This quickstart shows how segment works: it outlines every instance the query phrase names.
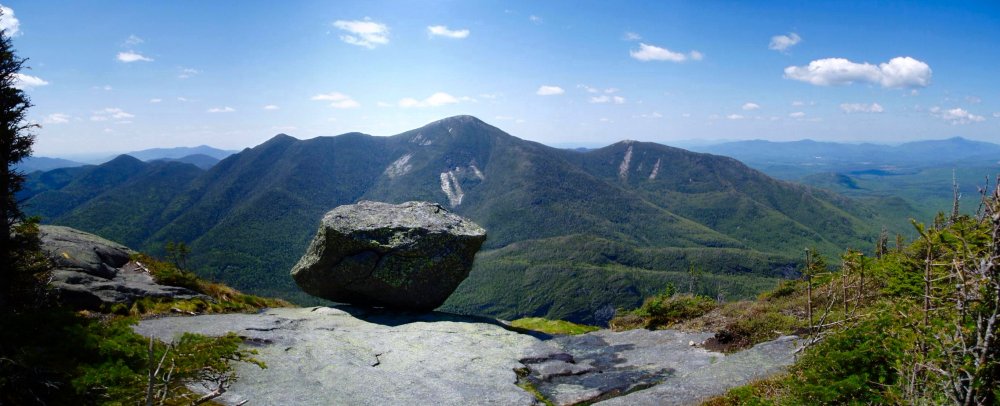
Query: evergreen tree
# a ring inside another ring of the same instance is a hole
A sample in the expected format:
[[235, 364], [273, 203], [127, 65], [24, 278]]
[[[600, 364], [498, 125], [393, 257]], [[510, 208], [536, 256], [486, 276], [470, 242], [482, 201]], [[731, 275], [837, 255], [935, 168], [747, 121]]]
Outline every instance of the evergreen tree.
[[23, 186], [24, 174], [16, 170], [15, 165], [31, 154], [34, 141], [33, 129], [38, 126], [27, 121], [27, 112], [31, 105], [30, 100], [24, 92], [16, 87], [19, 73], [25, 66], [26, 59], [18, 57], [13, 48], [10, 37], [4, 29], [0, 34], [0, 162], [0, 214], [3, 218], [0, 227], [0, 253], [3, 257], [0, 273], [0, 309], [7, 307], [11, 291], [15, 290], [12, 285], [15, 279], [14, 273], [18, 271], [17, 250], [22, 244], [14, 239], [12, 232], [17, 224], [23, 220], [23, 214], [20, 210], [16, 196]]

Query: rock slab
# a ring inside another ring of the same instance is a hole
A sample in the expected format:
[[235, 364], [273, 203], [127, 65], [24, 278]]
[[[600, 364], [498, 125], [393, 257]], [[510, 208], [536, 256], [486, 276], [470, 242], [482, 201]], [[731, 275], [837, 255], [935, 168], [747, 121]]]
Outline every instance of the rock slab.
[[[538, 405], [542, 404], [516, 384], [529, 382], [553, 404], [566, 405], [599, 403], [615, 405], [692, 405], [756, 378], [777, 372], [791, 363], [798, 343], [795, 337], [784, 337], [728, 356], [689, 344], [710, 337], [711, 333], [690, 333], [670, 330], [613, 332], [602, 330], [577, 336], [550, 337], [521, 334], [494, 320], [436, 312], [418, 313], [343, 306], [272, 309], [259, 314], [204, 315], [188, 317], [167, 317], [141, 321], [134, 329], [143, 335], [170, 342], [186, 332], [217, 336], [233, 332], [244, 338], [245, 345], [257, 350], [267, 369], [240, 363], [235, 366], [239, 378], [221, 399], [222, 404], [235, 405], [247, 400], [253, 404], [282, 405], [471, 405]], [[190, 389], [205, 392], [199, 384]]]
[[106, 305], [129, 304], [144, 297], [182, 299], [209, 298], [185, 288], [157, 284], [149, 273], [140, 264], [129, 261], [134, 252], [125, 246], [73, 228], [59, 226], [43, 225], [38, 228], [41, 247], [54, 266], [51, 276], [50, 286], [54, 288], [63, 303], [75, 308], [96, 310]]
[[292, 277], [306, 293], [336, 302], [411, 310], [431, 310], [440, 306], [468, 275], [475, 255], [486, 238], [485, 230], [471, 221], [450, 212], [438, 204], [426, 202], [409, 202], [396, 205], [378, 202], [362, 201], [355, 204], [337, 207], [324, 215], [318, 231], [304, 255], [291, 271]]
[[[516, 369], [523, 367], [517, 360], [527, 357], [545, 358], [552, 349], [542, 346], [537, 338], [508, 330], [496, 321], [438, 313], [411, 315], [380, 313], [375, 309], [317, 307], [272, 309], [260, 314], [235, 314], [161, 318], [142, 321], [134, 328], [139, 334], [169, 341], [188, 331], [217, 337], [231, 331], [243, 337], [268, 368], [261, 369], [253, 365], [236, 363], [239, 378], [219, 400], [224, 404], [233, 405], [246, 401], [258, 405], [501, 405], [534, 405], [535, 398], [517, 386]], [[192, 390], [205, 390], [196, 384]]]

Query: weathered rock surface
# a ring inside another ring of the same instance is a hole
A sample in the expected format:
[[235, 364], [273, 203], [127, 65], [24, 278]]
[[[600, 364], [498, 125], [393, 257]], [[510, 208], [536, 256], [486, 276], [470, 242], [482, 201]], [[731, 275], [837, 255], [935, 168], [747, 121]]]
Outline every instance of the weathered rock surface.
[[263, 370], [251, 365], [237, 365], [239, 377], [222, 399], [225, 404], [236, 404], [244, 400], [261, 405], [467, 405], [471, 404], [534, 405], [534, 396], [517, 387], [515, 369], [523, 366], [517, 360], [528, 357], [548, 357], [546, 353], [536, 354], [531, 351], [553, 349], [533, 346], [541, 341], [533, 337], [506, 330], [503, 326], [485, 320], [435, 313], [408, 317], [390, 314], [364, 314], [364, 310], [350, 309], [358, 318], [340, 308], [273, 309], [256, 315], [237, 314], [163, 318], [143, 321], [135, 328], [138, 333], [169, 341], [185, 331], [218, 336], [233, 330], [251, 342], [268, 368]]
[[190, 299], [197, 297], [208, 298], [188, 289], [157, 284], [149, 273], [138, 264], [130, 261], [130, 257], [134, 252], [129, 248], [94, 235], [68, 227], [44, 225], [39, 227], [39, 235], [42, 248], [54, 265], [50, 284], [57, 292], [62, 302], [75, 308], [94, 309], [117, 303], [129, 304], [143, 297]]
[[694, 404], [753, 378], [773, 373], [790, 364], [797, 344], [795, 338], [784, 338], [728, 356], [688, 344], [692, 341], [699, 342], [712, 334], [637, 330], [618, 333], [603, 330], [583, 335], [551, 338], [520, 334], [493, 320], [432, 312], [418, 314], [346, 307], [336, 308], [273, 309], [257, 315], [237, 314], [163, 318], [143, 321], [135, 328], [138, 333], [169, 341], [186, 331], [218, 336], [231, 331], [243, 336], [269, 368], [263, 370], [251, 365], [237, 365], [240, 378], [222, 399], [227, 405], [249, 400], [255, 404], [327, 405], [332, 404], [387, 405], [420, 404], [464, 405], [471, 404], [538, 405], [533, 396], [516, 386], [519, 372], [553, 403], [564, 405], [602, 400], [611, 404]]
[[132, 250], [124, 246], [92, 234], [71, 228], [61, 226], [41, 225], [39, 229], [39, 237], [43, 249], [56, 267], [74, 269], [101, 278], [110, 279], [114, 277], [118, 269], [129, 262]]
[[440, 306], [468, 275], [475, 255], [486, 238], [485, 230], [474, 223], [450, 212], [437, 204], [425, 202], [409, 202], [397, 205], [377, 202], [363, 201], [356, 204], [337, 207], [324, 216], [318, 231], [305, 254], [290, 272], [298, 285], [309, 294], [337, 302], [369, 306], [380, 306], [411, 310], [430, 310]]

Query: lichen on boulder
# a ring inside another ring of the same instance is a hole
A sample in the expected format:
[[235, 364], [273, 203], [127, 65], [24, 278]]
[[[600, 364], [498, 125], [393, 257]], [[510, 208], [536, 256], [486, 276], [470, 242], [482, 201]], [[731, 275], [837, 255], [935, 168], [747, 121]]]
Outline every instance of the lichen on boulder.
[[378, 202], [362, 201], [355, 204], [340, 206], [326, 213], [316, 234], [306, 252], [290, 273], [296, 282], [308, 294], [337, 302], [420, 311], [431, 310], [441, 305], [469, 274], [475, 255], [486, 238], [486, 230], [471, 221], [450, 212], [439, 204], [427, 202], [408, 202], [397, 205]]

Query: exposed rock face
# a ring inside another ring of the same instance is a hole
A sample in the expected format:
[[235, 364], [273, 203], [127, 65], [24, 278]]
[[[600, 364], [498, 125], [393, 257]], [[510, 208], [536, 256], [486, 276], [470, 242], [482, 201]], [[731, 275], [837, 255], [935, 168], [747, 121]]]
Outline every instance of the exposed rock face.
[[186, 299], [205, 296], [184, 288], [156, 284], [151, 275], [143, 269], [141, 265], [130, 261], [131, 249], [103, 238], [68, 227], [44, 225], [39, 227], [39, 235], [42, 249], [54, 264], [50, 285], [55, 288], [62, 302], [75, 308], [96, 309], [104, 305], [109, 305], [118, 303], [129, 304], [143, 297]]
[[380, 306], [414, 310], [430, 310], [440, 306], [468, 275], [475, 255], [486, 238], [485, 230], [474, 223], [450, 212], [437, 204], [425, 202], [409, 202], [397, 205], [377, 202], [363, 201], [356, 204], [337, 207], [324, 216], [318, 231], [305, 254], [291, 272], [292, 277], [303, 290], [311, 295], [338, 302], [370, 306]]
[[60, 226], [43, 225], [39, 227], [39, 237], [41, 241], [42, 248], [57, 268], [71, 268], [98, 277], [110, 279], [116, 275], [117, 269], [123, 266], [128, 262], [133, 251], [126, 247], [95, 235], [83, 232], [72, 228]]
[[561, 405], [603, 401], [609, 404], [668, 405], [695, 404], [755, 378], [775, 373], [791, 363], [798, 344], [794, 337], [786, 337], [728, 356], [688, 344], [710, 337], [710, 333], [636, 330], [618, 333], [602, 330], [582, 335], [552, 338], [527, 335], [511, 331], [494, 320], [435, 312], [412, 314], [345, 306], [337, 308], [272, 309], [258, 315], [238, 314], [172, 317], [144, 320], [134, 328], [139, 334], [169, 341], [188, 331], [217, 337], [231, 331], [245, 338], [245, 343], [260, 352], [256, 357], [267, 364], [267, 370], [245, 364], [236, 364], [238, 379], [221, 399], [223, 404], [238, 404], [246, 399], [256, 404], [328, 405], [333, 404], [386, 405], [467, 405], [471, 404], [532, 405], [541, 404], [531, 395], [515, 385], [520, 378], [530, 381], [549, 401]]

